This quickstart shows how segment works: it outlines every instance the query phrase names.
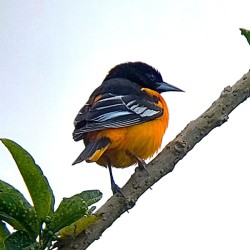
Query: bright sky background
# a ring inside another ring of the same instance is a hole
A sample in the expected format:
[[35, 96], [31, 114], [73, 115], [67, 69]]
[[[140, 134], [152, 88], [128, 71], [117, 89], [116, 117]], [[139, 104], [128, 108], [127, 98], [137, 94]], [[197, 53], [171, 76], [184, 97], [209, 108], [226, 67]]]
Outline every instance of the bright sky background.
[[[103, 198], [98, 207], [111, 196], [108, 170], [93, 164], [84, 163], [74, 166], [70, 165], [84, 148], [81, 142], [75, 143], [72, 138], [73, 121], [80, 108], [84, 105], [92, 91], [100, 84], [110, 68], [120, 63], [130, 61], [143, 61], [155, 67], [162, 73], [164, 80], [186, 91], [185, 93], [167, 93], [163, 95], [170, 109], [170, 123], [164, 139], [164, 145], [175, 137], [185, 126], [188, 122], [194, 119], [207, 109], [225, 87], [233, 84], [249, 70], [250, 48], [245, 38], [240, 35], [239, 27], [250, 29], [250, 0], [227, 1], [223, 0], [186, 1], [182, 0], [122, 1], [107, 0], [77, 1], [18, 1], [1, 0], [0, 6], [0, 136], [14, 140], [30, 152], [42, 169], [49, 180], [55, 194], [57, 203], [63, 198], [88, 189], [100, 189], [103, 193]], [[173, 172], [155, 185], [152, 190], [143, 195], [134, 208], [119, 219], [89, 249], [168, 249], [174, 250], [189, 249], [195, 250], [226, 249], [249, 249], [250, 219], [250, 192], [249, 133], [250, 121], [249, 117], [250, 99], [232, 113], [228, 122], [215, 130], [202, 141], [178, 164]], [[14, 162], [4, 146], [0, 144], [0, 178], [8, 182], [27, 194], [26, 190]], [[121, 187], [134, 171], [134, 167], [122, 170], [113, 170], [116, 181]]]

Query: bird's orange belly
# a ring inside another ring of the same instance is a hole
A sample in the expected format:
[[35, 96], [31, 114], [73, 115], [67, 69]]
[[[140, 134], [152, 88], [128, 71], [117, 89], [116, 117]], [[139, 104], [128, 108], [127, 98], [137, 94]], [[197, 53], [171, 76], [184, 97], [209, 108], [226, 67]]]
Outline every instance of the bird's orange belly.
[[124, 168], [137, 163], [137, 159], [131, 155], [131, 153], [144, 160], [152, 156], [157, 152], [161, 145], [163, 136], [167, 127], [168, 123], [168, 116], [163, 116], [163, 117], [156, 119], [152, 121], [141, 124], [135, 125], [130, 127], [111, 129], [107, 129], [103, 131], [99, 131], [98, 136], [99, 138], [103, 136], [107, 137], [111, 139], [111, 143], [102, 155], [96, 162], [100, 165], [107, 166], [107, 158], [113, 167]]

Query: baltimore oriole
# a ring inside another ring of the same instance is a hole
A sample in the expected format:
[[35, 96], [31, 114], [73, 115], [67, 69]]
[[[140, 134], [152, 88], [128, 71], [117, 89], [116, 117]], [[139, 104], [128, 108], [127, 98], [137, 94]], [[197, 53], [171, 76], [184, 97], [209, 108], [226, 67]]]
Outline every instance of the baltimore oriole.
[[142, 62], [129, 62], [118, 65], [111, 69], [100, 86], [92, 93], [89, 99], [76, 116], [74, 123], [75, 129], [73, 133], [73, 137], [75, 141], [84, 140], [85, 148], [72, 165], [85, 161], [90, 162], [95, 162], [102, 166], [108, 167], [111, 180], [111, 186], [113, 193], [119, 191], [119, 187], [115, 184], [112, 172], [111, 167], [124, 168], [137, 163], [141, 167], [145, 166], [144, 160], [152, 156], [160, 148], [163, 136], [168, 125], [169, 114], [167, 106], [163, 98], [159, 93], [170, 91], [182, 91], [182, 90], [163, 81], [161, 74], [154, 68]]

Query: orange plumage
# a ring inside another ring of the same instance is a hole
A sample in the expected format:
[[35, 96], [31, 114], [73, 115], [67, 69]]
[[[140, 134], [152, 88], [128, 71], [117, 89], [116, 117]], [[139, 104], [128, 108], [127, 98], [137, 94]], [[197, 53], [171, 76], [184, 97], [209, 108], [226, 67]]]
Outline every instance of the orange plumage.
[[162, 116], [153, 120], [148, 122], [127, 127], [106, 129], [99, 131], [91, 132], [86, 135], [86, 141], [96, 141], [101, 138], [105, 137], [110, 139], [110, 144], [104, 147], [86, 160], [89, 162], [96, 162], [100, 165], [105, 166], [107, 165], [106, 159], [108, 158], [110, 160], [113, 167], [122, 168], [138, 163], [137, 162], [136, 158], [127, 153], [129, 151], [144, 160], [150, 157], [157, 152], [161, 145], [162, 139], [166, 129], [168, 125], [168, 119], [169, 115], [167, 106], [164, 100], [158, 92], [154, 91], [146, 88], [142, 90], [145, 91], [151, 95], [155, 95], [159, 98], [159, 102], [156, 104], [164, 110], [164, 111]]

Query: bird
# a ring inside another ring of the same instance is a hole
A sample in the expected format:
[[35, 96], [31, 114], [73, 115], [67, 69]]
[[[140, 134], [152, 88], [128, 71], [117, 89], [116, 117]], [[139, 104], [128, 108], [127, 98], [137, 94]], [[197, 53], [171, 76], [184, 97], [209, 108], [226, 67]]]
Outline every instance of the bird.
[[119, 168], [125, 168], [137, 164], [141, 169], [145, 169], [145, 160], [151, 157], [158, 151], [161, 146], [163, 136], [168, 126], [169, 118], [169, 113], [167, 105], [161, 94], [164, 92], [173, 91], [182, 92], [184, 91], [166, 82], [164, 82], [160, 72], [153, 67], [140, 61], [134, 62], [126, 62], [117, 65], [110, 70], [99, 87], [96, 88], [90, 96], [87, 102], [80, 110], [75, 118], [74, 123], [73, 140], [78, 141], [84, 140], [85, 148], [72, 165], [74, 165], [83, 161], [90, 162], [94, 162], [109, 169], [111, 184], [111, 188], [114, 194], [122, 191], [115, 182], [112, 172], [112, 167]]

